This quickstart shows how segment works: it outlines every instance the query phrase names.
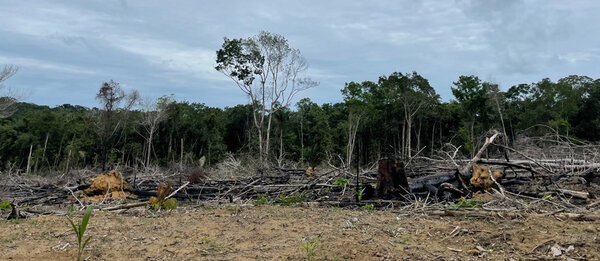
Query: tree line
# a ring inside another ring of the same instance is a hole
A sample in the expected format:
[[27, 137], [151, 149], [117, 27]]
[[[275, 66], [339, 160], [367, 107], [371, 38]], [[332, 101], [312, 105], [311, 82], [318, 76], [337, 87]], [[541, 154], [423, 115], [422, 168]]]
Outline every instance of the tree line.
[[[126, 92], [113, 80], [101, 84], [96, 97], [99, 106], [92, 108], [67, 104], [51, 107], [19, 102], [7, 95], [0, 95], [0, 170], [23, 169], [27, 172], [65, 171], [71, 168], [91, 167], [105, 169], [118, 165], [136, 167], [197, 165], [202, 157], [210, 165], [220, 162], [230, 155], [246, 155], [266, 165], [282, 167], [291, 162], [314, 166], [327, 163], [346, 168], [358, 160], [363, 165], [384, 157], [409, 159], [417, 155], [431, 156], [448, 144], [458, 147], [464, 155], [473, 155], [486, 131], [492, 128], [505, 131], [508, 143], [521, 132], [531, 135], [557, 134], [590, 141], [600, 140], [600, 79], [574, 75], [554, 81], [546, 78], [534, 83], [518, 84], [503, 92], [496, 83], [482, 81], [476, 75], [461, 75], [452, 85], [453, 100], [443, 102], [428, 80], [417, 72], [396, 72], [371, 81], [346, 83], [340, 91], [344, 101], [319, 105], [308, 98], [292, 103], [299, 92], [319, 85], [304, 74], [308, 67], [299, 50], [290, 47], [286, 39], [278, 34], [263, 32], [245, 39], [225, 39], [217, 54], [215, 69], [231, 79], [252, 102], [232, 107], [218, 108], [199, 103], [174, 100], [172, 96], [164, 96], [157, 99], [141, 98], [137, 91]], [[8, 66], [0, 73], [0, 83], [17, 72], [16, 67]]]
[[[364, 164], [382, 157], [410, 158], [418, 153], [424, 156], [430, 155], [447, 143], [460, 146], [465, 154], [473, 153], [482, 134], [490, 128], [504, 129], [510, 138], [525, 131], [528, 135], [540, 135], [550, 132], [591, 141], [600, 140], [600, 80], [582, 76], [568, 76], [555, 82], [544, 78], [537, 83], [514, 85], [506, 91], [499, 90], [497, 85], [482, 81], [476, 76], [460, 76], [451, 88], [455, 99], [443, 103], [427, 80], [416, 72], [403, 74], [397, 73], [381, 77], [376, 81], [352, 82], [346, 84], [341, 91], [344, 101], [319, 105], [306, 97], [296, 103], [294, 109], [284, 106], [268, 114], [272, 119], [270, 129], [271, 145], [265, 161], [275, 165], [282, 165], [286, 162], [298, 162], [313, 166], [325, 163], [348, 166], [358, 154]], [[93, 108], [67, 104], [51, 108], [27, 103], [17, 103], [13, 114], [0, 120], [0, 161], [2, 169], [17, 168], [34, 171], [63, 170], [67, 168], [112, 166], [116, 165], [141, 167], [150, 165], [195, 164], [204, 155], [208, 164], [214, 164], [224, 159], [228, 153], [235, 154], [258, 155], [259, 149], [254, 114], [262, 112], [250, 103], [222, 109], [184, 101], [175, 101], [168, 95], [157, 100], [132, 103], [134, 93], [126, 94], [112, 81], [101, 85], [97, 100], [105, 105], [111, 101], [113, 105]]]

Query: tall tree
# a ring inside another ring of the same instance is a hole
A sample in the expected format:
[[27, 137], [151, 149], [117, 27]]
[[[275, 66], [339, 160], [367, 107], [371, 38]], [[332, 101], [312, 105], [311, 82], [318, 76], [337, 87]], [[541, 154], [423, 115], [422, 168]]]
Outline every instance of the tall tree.
[[276, 111], [289, 105], [295, 95], [299, 92], [318, 85], [318, 83], [308, 78], [303, 78], [300, 74], [307, 70], [308, 66], [298, 49], [294, 49], [289, 46], [287, 39], [280, 35], [262, 31], [258, 35], [245, 39], [231, 39], [225, 38], [221, 49], [217, 51], [217, 65], [215, 69], [232, 79], [237, 85], [249, 98], [251, 103], [255, 105], [255, 109], [253, 113], [254, 124], [258, 133], [259, 157], [261, 161], [268, 160], [269, 155], [270, 137], [273, 116]]
[[390, 89], [394, 101], [400, 103], [404, 113], [404, 120], [406, 123], [406, 136], [402, 135], [406, 139], [404, 152], [406, 152], [405, 157], [412, 158], [412, 132], [414, 120], [417, 115], [439, 99], [433, 87], [431, 87], [427, 79], [415, 72], [408, 74], [404, 74], [396, 72], [387, 77], [380, 77], [379, 84]]
[[113, 138], [122, 124], [122, 119], [115, 119], [115, 113], [120, 110], [127, 112], [135, 104], [139, 96], [138, 91], [133, 91], [127, 95], [116, 81], [111, 80], [108, 82], [104, 82], [101, 86], [97, 95], [96, 98], [100, 103], [102, 107], [99, 117], [96, 117], [95, 123], [99, 126], [95, 129], [100, 139], [101, 153], [101, 157], [102, 170], [106, 170], [107, 152], [112, 147]]
[[487, 92], [480, 80], [477, 76], [472, 75], [470, 76], [460, 76], [458, 80], [453, 83], [455, 87], [451, 88], [453, 94], [461, 106], [467, 122], [469, 126], [469, 131], [468, 131], [470, 139], [467, 147], [471, 152], [471, 154], [474, 154], [475, 143], [474, 138], [474, 129], [477, 118], [487, 111], [486, 106], [488, 97]]
[[150, 162], [152, 149], [152, 143], [158, 127], [160, 123], [168, 118], [168, 109], [169, 105], [173, 102], [171, 97], [167, 96], [164, 96], [156, 100], [148, 98], [141, 99], [139, 103], [143, 113], [141, 122], [140, 123], [144, 131], [141, 134], [146, 141], [146, 153], [145, 166], [148, 167], [150, 166]]

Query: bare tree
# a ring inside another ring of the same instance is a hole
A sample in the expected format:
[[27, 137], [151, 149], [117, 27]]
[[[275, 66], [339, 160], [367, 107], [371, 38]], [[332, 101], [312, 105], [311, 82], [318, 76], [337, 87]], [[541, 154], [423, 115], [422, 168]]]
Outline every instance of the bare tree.
[[[0, 93], [0, 118], [9, 117], [14, 111], [14, 104], [18, 101], [14, 94], [10, 93], [10, 90], [5, 93]], [[18, 71], [18, 67], [11, 65], [6, 65], [0, 72], [0, 91], [4, 89], [2, 82], [13, 76]]]
[[150, 166], [150, 162], [152, 149], [152, 142], [157, 130], [159, 124], [168, 118], [168, 107], [172, 102], [172, 97], [164, 96], [155, 100], [147, 97], [140, 100], [139, 104], [143, 113], [142, 119], [140, 125], [142, 126], [143, 132], [141, 133], [137, 132], [146, 140], [146, 154], [145, 165], [146, 167]]
[[348, 117], [348, 140], [346, 148], [346, 168], [350, 168], [352, 160], [353, 151], [355, 146], [356, 141], [356, 137], [358, 130], [359, 124], [360, 126], [361, 115], [359, 114], [354, 113], [350, 113]]
[[308, 69], [308, 65], [298, 49], [291, 48], [283, 36], [263, 31], [256, 36], [246, 39], [225, 39], [221, 49], [217, 51], [216, 69], [233, 80], [242, 91], [247, 95], [254, 106], [253, 115], [254, 124], [257, 129], [260, 161], [268, 160], [269, 154], [270, 136], [273, 114], [280, 109], [289, 105], [295, 95], [299, 92], [318, 85], [318, 83], [308, 78], [303, 78], [299, 75]]
[[108, 82], [104, 82], [96, 96], [102, 107], [101, 111], [99, 111], [99, 117], [95, 117], [94, 123], [98, 126], [95, 129], [99, 137], [101, 146], [101, 153], [102, 171], [106, 170], [107, 152], [113, 145], [113, 138], [121, 126], [125, 117], [117, 118], [114, 116], [118, 111], [128, 112], [138, 99], [140, 95], [135, 90], [128, 94], [127, 94], [121, 89], [120, 84], [112, 80]]

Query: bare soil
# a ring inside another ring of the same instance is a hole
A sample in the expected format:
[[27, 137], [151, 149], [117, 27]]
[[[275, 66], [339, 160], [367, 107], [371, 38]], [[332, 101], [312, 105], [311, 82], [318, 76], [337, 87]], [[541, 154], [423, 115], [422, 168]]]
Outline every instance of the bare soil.
[[[320, 240], [314, 251], [314, 260], [473, 260], [564, 260], [600, 260], [600, 221], [585, 221], [559, 220], [555, 217], [531, 217], [519, 219], [450, 217], [440, 217], [389, 210], [374, 210], [309, 207], [258, 206], [240, 208], [234, 205], [226, 205], [221, 207], [208, 209], [181, 209], [170, 212], [155, 212], [140, 209], [121, 214], [98, 211], [94, 211], [87, 233], [93, 237], [84, 255], [87, 260], [301, 260], [306, 258], [306, 252], [302, 245], [303, 240], [314, 239]], [[77, 254], [76, 238], [69, 226], [66, 217], [51, 215], [16, 221], [0, 221], [0, 260], [74, 260]], [[551, 250], [553, 246], [561, 251], [560, 255], [554, 256]], [[79, 213], [74, 215], [76, 220], [81, 219]], [[571, 245], [573, 249], [565, 252]]]

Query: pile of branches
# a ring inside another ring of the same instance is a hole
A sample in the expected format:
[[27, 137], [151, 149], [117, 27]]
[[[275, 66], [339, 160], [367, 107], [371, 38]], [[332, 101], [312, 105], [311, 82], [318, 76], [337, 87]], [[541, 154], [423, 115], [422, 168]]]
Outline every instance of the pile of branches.
[[[210, 173], [200, 169], [166, 171], [158, 169], [148, 170], [142, 173], [124, 170], [124, 175], [132, 188], [130, 192], [133, 196], [127, 199], [142, 202], [128, 205], [133, 207], [142, 205], [151, 197], [156, 196], [159, 184], [173, 183], [174, 192], [169, 196], [193, 205], [220, 204], [230, 202], [251, 204], [261, 199], [271, 202], [284, 202], [291, 198], [311, 204], [343, 206], [372, 204], [378, 207], [390, 207], [424, 211], [446, 211], [448, 207], [476, 207], [488, 211], [512, 213], [525, 212], [542, 214], [566, 212], [571, 213], [598, 213], [600, 185], [600, 146], [570, 139], [559, 135], [536, 137], [519, 136], [510, 144], [500, 132], [490, 131], [474, 156], [469, 158], [461, 155], [459, 148], [448, 145], [446, 150], [440, 150], [435, 157], [417, 156], [403, 162], [407, 184], [399, 198], [379, 198], [366, 188], [376, 188], [380, 181], [375, 163], [365, 169], [355, 170], [334, 168], [327, 170], [285, 169], [277, 168], [257, 169], [255, 175], [238, 177], [211, 177]], [[54, 205], [63, 206], [73, 204], [83, 207], [87, 204], [93, 204], [100, 208], [112, 210], [128, 208], [122, 205], [123, 200], [104, 199], [100, 202], [89, 203], [81, 202], [79, 195], [90, 186], [89, 182], [90, 172], [85, 176], [52, 182], [46, 179], [11, 175], [3, 177], [0, 192], [16, 206]], [[475, 165], [485, 166], [491, 173], [493, 169], [501, 171], [502, 175], [496, 180], [492, 174], [493, 185], [484, 189], [474, 186], [470, 180]], [[47, 210], [29, 210], [31, 214], [49, 213]], [[482, 194], [490, 196], [486, 201], [477, 201]]]

